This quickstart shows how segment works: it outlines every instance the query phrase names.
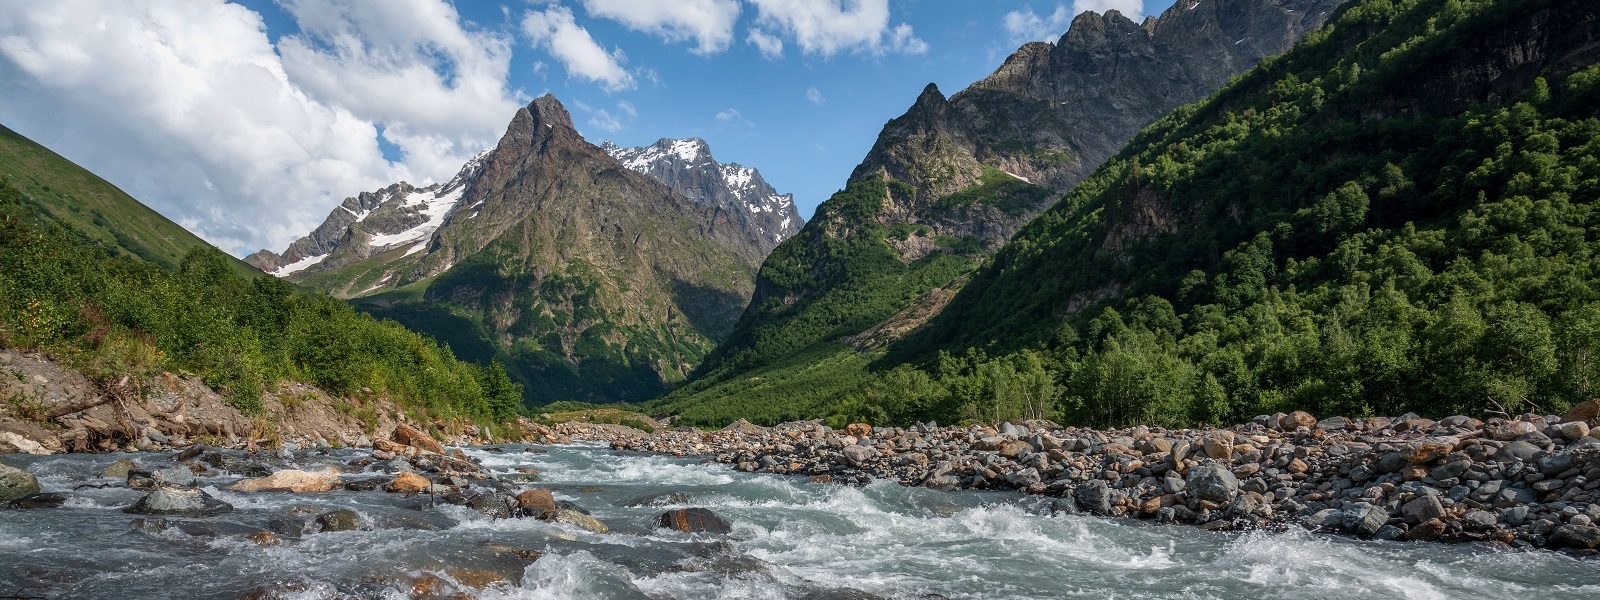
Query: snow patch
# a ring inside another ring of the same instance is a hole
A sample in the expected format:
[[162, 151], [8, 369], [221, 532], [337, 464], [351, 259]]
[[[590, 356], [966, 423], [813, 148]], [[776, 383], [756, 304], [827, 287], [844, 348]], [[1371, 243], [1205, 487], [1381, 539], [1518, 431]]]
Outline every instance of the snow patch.
[[1012, 177], [1025, 183], [1031, 184], [1031, 180], [1025, 177], [1006, 171], [1002, 170], [1003, 173]]
[[[374, 249], [381, 252], [403, 244], [427, 240], [443, 223], [446, 216], [461, 198], [466, 186], [458, 185], [446, 192], [431, 187], [418, 190], [408, 197], [405, 206], [412, 207], [421, 207], [420, 212], [428, 218], [423, 223], [398, 233], [374, 236], [368, 244]], [[406, 255], [414, 253], [415, 248]]]
[[324, 254], [310, 257], [303, 258], [293, 263], [285, 265], [270, 273], [273, 276], [282, 278], [315, 265], [326, 259], [328, 255]]

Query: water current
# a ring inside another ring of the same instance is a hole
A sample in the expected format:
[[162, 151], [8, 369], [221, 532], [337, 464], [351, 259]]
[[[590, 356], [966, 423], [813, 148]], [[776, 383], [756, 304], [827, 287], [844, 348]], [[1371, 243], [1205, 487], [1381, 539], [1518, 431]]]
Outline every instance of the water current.
[[[1424, 599], [1593, 598], [1600, 593], [1600, 562], [1543, 551], [1506, 551], [1476, 546], [1364, 541], [1305, 533], [1222, 533], [1052, 513], [1046, 500], [999, 493], [950, 493], [880, 482], [862, 487], [808, 483], [805, 479], [737, 472], [721, 465], [578, 445], [525, 454], [521, 446], [468, 450], [495, 473], [512, 474], [520, 467], [540, 471], [538, 485], [589, 511], [614, 531], [601, 535], [563, 524], [527, 519], [491, 519], [470, 509], [379, 492], [338, 491], [321, 494], [223, 492], [236, 477], [201, 478], [199, 486], [236, 507], [233, 512], [157, 532], [133, 527], [134, 516], [120, 512], [142, 495], [99, 473], [119, 457], [167, 467], [166, 455], [0, 456], [37, 474], [45, 491], [66, 491], [70, 500], [60, 509], [0, 511], [0, 597], [77, 598], [237, 598], [254, 590], [282, 598], [411, 598], [419, 577], [434, 577], [440, 591], [464, 590], [483, 598], [593, 599], [598, 598], [982, 598], [1391, 598]], [[241, 536], [289, 513], [312, 514], [338, 508], [354, 509], [368, 530], [309, 534], [266, 547]], [[662, 510], [707, 507], [735, 526], [728, 536], [689, 535], [653, 527]], [[341, 465], [362, 453], [298, 454], [294, 460], [301, 468]], [[531, 565], [510, 548], [543, 553]]]

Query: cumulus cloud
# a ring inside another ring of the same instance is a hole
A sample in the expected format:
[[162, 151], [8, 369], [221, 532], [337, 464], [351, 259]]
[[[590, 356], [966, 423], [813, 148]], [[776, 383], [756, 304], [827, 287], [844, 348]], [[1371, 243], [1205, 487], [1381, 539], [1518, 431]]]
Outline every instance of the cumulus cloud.
[[692, 51], [701, 54], [713, 54], [727, 49], [733, 37], [734, 26], [741, 11], [739, 0], [684, 0], [639, 2], [635, 0], [581, 0], [585, 10], [592, 16], [613, 20], [633, 30], [658, 35], [670, 42], [695, 41], [697, 45]]
[[781, 39], [758, 28], [754, 28], [749, 31], [747, 41], [753, 45], [755, 45], [764, 57], [770, 60], [779, 58], [783, 55], [784, 45]]
[[577, 24], [570, 9], [559, 5], [552, 5], [544, 10], [529, 10], [522, 21], [522, 29], [535, 47], [543, 47], [566, 67], [569, 74], [598, 83], [608, 91], [618, 91], [635, 88], [634, 77], [623, 68], [626, 58], [620, 50], [606, 51], [585, 29]]
[[[903, 23], [890, 27], [888, 0], [750, 0], [758, 9], [757, 25], [781, 33], [792, 39], [803, 53], [831, 56], [844, 50], [875, 54], [893, 53], [920, 54], [928, 51], [928, 44], [915, 36], [911, 26]], [[752, 42], [771, 58], [766, 45], [755, 39], [756, 30], [752, 30]]]
[[806, 99], [813, 104], [821, 106], [826, 100], [822, 93], [815, 87], [810, 87], [805, 92]]
[[1057, 4], [1055, 10], [1047, 16], [1037, 15], [1029, 5], [1007, 13], [1003, 19], [1003, 26], [1012, 44], [1019, 44], [1030, 41], [1055, 41], [1063, 35], [1076, 15], [1086, 11], [1101, 13], [1114, 9], [1135, 22], [1143, 19], [1143, 0], [1075, 0], [1070, 9], [1064, 4]]
[[[284, 39], [289, 61], [269, 42], [261, 16], [249, 9], [219, 0], [59, 0], [0, 8], [0, 96], [0, 119], [105, 177], [214, 244], [239, 255], [261, 247], [280, 249], [318, 224], [343, 197], [404, 178], [416, 182], [450, 176], [469, 154], [492, 143], [517, 99], [500, 84], [508, 57], [504, 39], [463, 30], [450, 7], [436, 0], [369, 4], [300, 1], [284, 3], [305, 37]], [[379, 130], [406, 158], [399, 162], [386, 161], [378, 144]], [[453, 115], [429, 114], [444, 103], [454, 104]], [[488, 119], [467, 113], [500, 112], [492, 129]], [[440, 69], [454, 73], [448, 82], [437, 75]]]

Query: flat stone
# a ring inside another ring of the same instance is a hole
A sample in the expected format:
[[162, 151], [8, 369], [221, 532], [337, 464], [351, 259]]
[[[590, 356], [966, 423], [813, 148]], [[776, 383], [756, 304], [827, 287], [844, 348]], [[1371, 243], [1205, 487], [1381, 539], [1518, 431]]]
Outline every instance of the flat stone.
[[234, 509], [231, 504], [212, 497], [202, 490], [171, 487], [159, 487], [122, 511], [131, 514], [154, 515], [181, 515], [195, 517], [209, 516], [226, 513]]
[[549, 519], [553, 521], [568, 524], [599, 534], [605, 534], [610, 532], [609, 527], [591, 516], [577, 510], [569, 508], [560, 508]]
[[283, 470], [263, 478], [243, 479], [227, 487], [227, 491], [244, 492], [271, 492], [312, 493], [327, 492], [339, 485], [339, 477], [337, 473], [327, 472], [310, 472], [298, 470]]

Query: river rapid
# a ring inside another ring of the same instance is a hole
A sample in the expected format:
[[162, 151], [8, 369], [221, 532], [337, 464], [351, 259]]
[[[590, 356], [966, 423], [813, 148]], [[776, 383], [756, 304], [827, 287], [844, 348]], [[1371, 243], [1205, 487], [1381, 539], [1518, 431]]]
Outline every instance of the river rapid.
[[[198, 485], [236, 510], [206, 519], [167, 518], [167, 528], [134, 527], [136, 516], [120, 512], [143, 495], [99, 474], [116, 459], [131, 458], [146, 465], [169, 466], [166, 455], [3, 455], [0, 460], [38, 475], [43, 490], [66, 492], [70, 499], [61, 508], [0, 511], [0, 598], [224, 598], [445, 597], [460, 590], [481, 598], [841, 598], [1396, 598], [1419, 599], [1591, 598], [1600, 593], [1600, 562], [1544, 551], [1502, 551], [1479, 546], [1365, 541], [1300, 532], [1230, 534], [1052, 512], [1048, 499], [1000, 493], [943, 492], [880, 481], [863, 487], [810, 483], [802, 478], [737, 472], [722, 464], [608, 450], [597, 445], [468, 449], [493, 473], [514, 476], [524, 467], [539, 471], [538, 486], [589, 511], [613, 530], [607, 535], [535, 519], [491, 519], [471, 509], [380, 492], [337, 491], [323, 494], [238, 493], [221, 490], [238, 477], [202, 478]], [[278, 545], [262, 545], [243, 537], [288, 514], [311, 514], [339, 508], [355, 509], [367, 530], [286, 535]], [[707, 507], [734, 525], [730, 536], [689, 535], [654, 527], [664, 509]], [[306, 469], [343, 465], [365, 452], [297, 453], [293, 462]], [[543, 553], [531, 565], [524, 549]]]

